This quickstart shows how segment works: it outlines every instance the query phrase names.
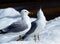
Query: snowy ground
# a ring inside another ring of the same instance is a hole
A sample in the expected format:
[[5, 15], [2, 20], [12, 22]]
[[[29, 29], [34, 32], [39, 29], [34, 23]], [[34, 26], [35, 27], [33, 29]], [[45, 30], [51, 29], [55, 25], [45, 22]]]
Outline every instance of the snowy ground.
[[[40, 37], [40, 41], [34, 41], [34, 36], [32, 35], [28, 35], [30, 36], [26, 37], [27, 38], [22, 41], [17, 41], [15, 40], [19, 39], [20, 32], [19, 34], [19, 32], [17, 33], [10, 33], [4, 34], [0, 34], [0, 44], [60, 44], [60, 17], [58, 17], [52, 20], [48, 21], [47, 22], [45, 29], [44, 28], [43, 33], [41, 33]], [[37, 20], [35, 18], [32, 18], [31, 17], [32, 21]], [[1, 10], [0, 12], [1, 14]], [[1, 15], [1, 17], [2, 17], [2, 16]], [[33, 19], [34, 19], [35, 20], [33, 20]]]
[[[49, 26], [49, 25], [54, 25], [54, 26], [51, 26], [48, 29], [44, 30], [44, 33], [41, 34], [40, 36], [42, 37], [40, 37], [41, 40], [40, 41], [37, 41], [36, 42], [34, 40], [32, 40], [33, 39], [33, 36], [30, 35], [27, 37], [26, 41], [25, 40], [24, 41], [10, 41], [10, 42], [7, 42], [5, 43], [6, 42], [0, 43], [0, 44], [60, 44], [60, 24], [59, 25], [60, 17], [56, 18], [50, 21], [49, 20], [46, 26], [48, 25]], [[2, 37], [1, 36], [2, 36], [2, 34], [0, 35], [0, 42], [1, 42], [1, 39]], [[12, 35], [17, 36], [11, 33], [11, 37]], [[6, 34], [5, 36], [8, 36], [9, 34]], [[3, 41], [6, 41], [6, 39], [5, 40], [3, 39]], [[7, 40], [10, 38], [7, 38]], [[5, 38], [3, 37], [3, 38]], [[57, 23], [57, 24], [56, 23]], [[3, 36], [4, 36], [4, 35]], [[13, 38], [13, 37], [12, 37]]]

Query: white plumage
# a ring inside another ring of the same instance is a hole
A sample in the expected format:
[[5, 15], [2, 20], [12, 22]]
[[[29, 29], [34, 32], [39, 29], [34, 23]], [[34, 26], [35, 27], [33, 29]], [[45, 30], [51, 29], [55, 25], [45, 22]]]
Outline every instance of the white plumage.
[[[36, 40], [40, 38], [40, 34], [44, 31], [41, 31], [45, 28], [46, 22], [47, 22], [45, 17], [41, 9], [40, 9], [37, 14], [37, 20], [33, 22], [33, 23], [37, 25], [37, 28], [36, 26], [35, 30], [31, 35], [35, 37], [34, 39], [36, 39]], [[33, 26], [32, 28], [34, 28]], [[34, 24], [34, 26], [35, 26], [35, 25]], [[26, 40], [26, 39], [25, 38], [25, 40]]]
[[[28, 40], [31, 41], [31, 40], [34, 41], [34, 40], [38, 40], [40, 42], [40, 44], [57, 44], [60, 43], [60, 17], [58, 17], [54, 19], [49, 21], [47, 21], [45, 19], [46, 22], [44, 27], [44, 29], [41, 29], [42, 27], [41, 28], [40, 27], [35, 29], [35, 31], [32, 34], [28, 35], [28, 37], [26, 37], [24, 40], [27, 40], [28, 41]], [[41, 26], [38, 21], [38, 27], [39, 25]], [[36, 34], [35, 37], [34, 34]], [[40, 35], [38, 35], [39, 33]], [[38, 37], [38, 36], [40, 36], [40, 37]], [[43, 19], [42, 20], [43, 21]], [[42, 25], [44, 25], [42, 24]], [[36, 32], [38, 32], [36, 33]], [[37, 35], [37, 37], [36, 36]], [[37, 22], [37, 21], [36, 22]], [[41, 29], [41, 30], [40, 29]], [[39, 30], [40, 30], [40, 31]], [[39, 38], [39, 39], [38, 39]]]
[[[16, 19], [17, 21], [12, 24], [11, 24], [11, 28], [10, 27], [6, 29], [6, 30], [4, 29], [4, 31], [8, 30], [8, 33], [5, 34], [3, 35], [2, 33], [0, 37], [0, 42], [9, 42], [9, 41], [15, 41], [19, 39], [19, 35], [24, 36], [30, 30], [31, 27], [31, 22], [30, 19], [28, 15], [30, 12], [26, 10], [25, 9], [21, 10], [20, 14], [21, 13], [21, 19], [19, 18]], [[24, 24], [25, 26], [28, 26], [24, 28]], [[15, 27], [15, 28], [12, 28], [12, 27]], [[13, 34], [14, 36], [11, 35]], [[2, 39], [1, 37], [3, 37]], [[20, 27], [20, 26], [22, 26]], [[21, 30], [23, 30], [21, 31]], [[4, 40], [6, 40], [4, 41]], [[12, 18], [13, 19], [13, 18]], [[21, 24], [21, 25], [20, 25]], [[16, 25], [17, 25], [17, 26]], [[22, 28], [21, 28], [22, 27]], [[18, 30], [18, 31], [17, 31]]]
[[46, 22], [47, 22], [45, 17], [43, 11], [40, 9], [37, 14], [37, 18], [36, 22], [37, 26], [36, 31], [35, 29], [34, 33], [37, 34], [41, 33], [44, 28], [45, 28]]

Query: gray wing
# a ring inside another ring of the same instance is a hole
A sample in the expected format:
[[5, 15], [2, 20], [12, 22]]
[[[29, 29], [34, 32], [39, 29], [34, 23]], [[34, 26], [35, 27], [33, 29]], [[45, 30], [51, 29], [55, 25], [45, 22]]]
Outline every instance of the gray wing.
[[23, 21], [18, 21], [14, 23], [7, 28], [8, 29], [7, 32], [17, 32], [24, 31], [27, 27], [28, 29], [28, 25]]
[[32, 25], [30, 30], [27, 32], [23, 38], [24, 39], [30, 34], [34, 32], [37, 26], [36, 22], [34, 21], [30, 24]]

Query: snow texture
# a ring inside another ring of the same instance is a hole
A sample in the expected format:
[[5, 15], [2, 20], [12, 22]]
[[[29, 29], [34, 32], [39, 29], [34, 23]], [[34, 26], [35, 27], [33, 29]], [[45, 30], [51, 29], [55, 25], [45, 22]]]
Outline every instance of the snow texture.
[[[14, 9], [12, 8], [5, 8], [5, 9], [0, 9], [0, 30], [2, 30], [11, 25], [12, 23], [16, 22], [18, 19], [17, 17], [20, 16], [20, 13]], [[20, 18], [19, 18], [20, 19]]]
[[[18, 38], [19, 40], [19, 36], [21, 33], [20, 32], [14, 33], [1, 34], [0, 35], [0, 44], [60, 44], [60, 17], [58, 17], [52, 20], [48, 21], [47, 22], [47, 23], [44, 30], [41, 30], [44, 32], [40, 34], [40, 41], [36, 41], [34, 40], [34, 36], [32, 35], [27, 36], [29, 37], [25, 37], [27, 38], [22, 41], [17, 41]], [[0, 9], [0, 15], [1, 13], [2, 15], [3, 9]], [[0, 18], [5, 17], [3, 16], [8, 16], [6, 15], [2, 16], [1, 14], [1, 17]], [[35, 19], [34, 18], [30, 21], [34, 21]], [[6, 20], [8, 18], [3, 18]], [[8, 13], [7, 11], [6, 13]], [[3, 20], [2, 18], [1, 20]], [[11, 18], [10, 20], [12, 20]], [[4, 12], [4, 14], [5, 14], [5, 13]], [[14, 16], [14, 15], [13, 14], [13, 16]]]

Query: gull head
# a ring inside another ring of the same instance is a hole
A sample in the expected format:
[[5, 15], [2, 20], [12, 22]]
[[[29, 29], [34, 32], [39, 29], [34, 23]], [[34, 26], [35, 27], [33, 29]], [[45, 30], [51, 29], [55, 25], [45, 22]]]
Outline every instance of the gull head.
[[43, 12], [41, 8], [40, 9], [37, 14], [37, 18], [41, 20], [44, 20], [42, 19], [46, 20], [46, 19]]
[[30, 12], [28, 10], [24, 9], [23, 10], [22, 9], [20, 13], [23, 15], [28, 15]]
[[37, 14], [37, 17], [39, 17], [43, 15], [44, 15], [42, 10], [41, 7]]

